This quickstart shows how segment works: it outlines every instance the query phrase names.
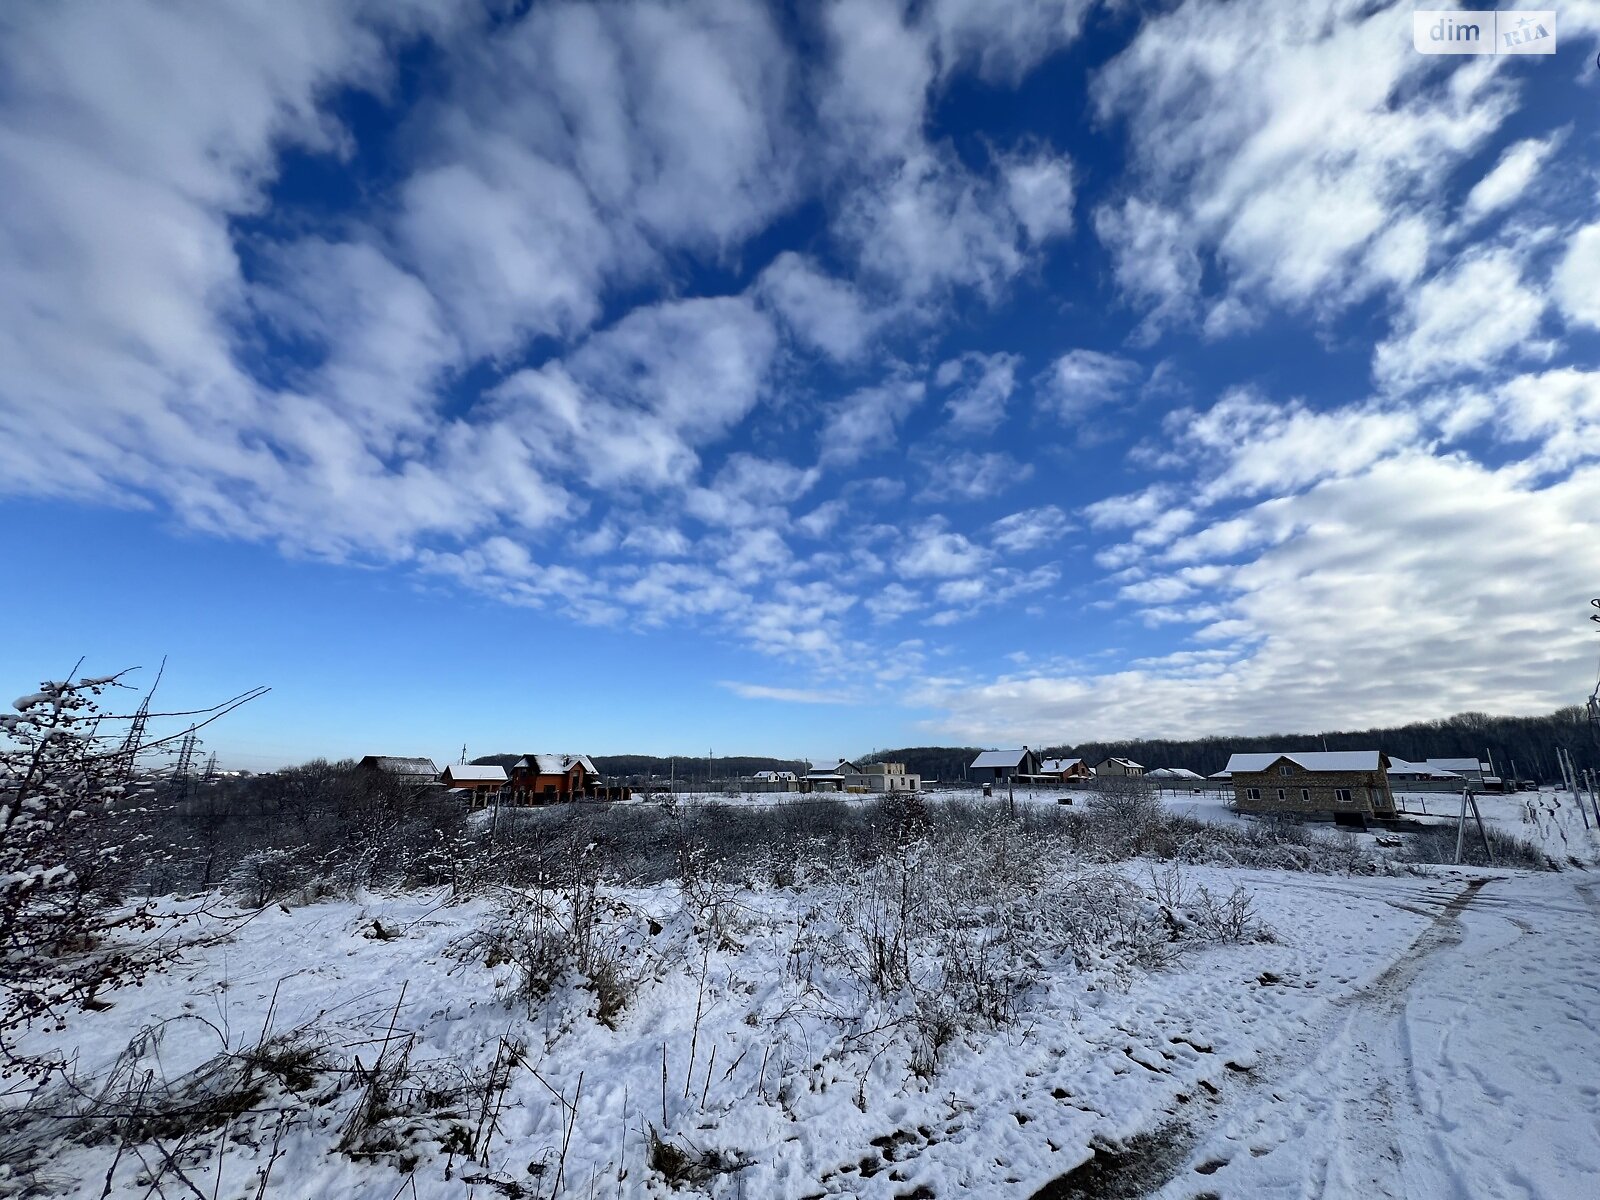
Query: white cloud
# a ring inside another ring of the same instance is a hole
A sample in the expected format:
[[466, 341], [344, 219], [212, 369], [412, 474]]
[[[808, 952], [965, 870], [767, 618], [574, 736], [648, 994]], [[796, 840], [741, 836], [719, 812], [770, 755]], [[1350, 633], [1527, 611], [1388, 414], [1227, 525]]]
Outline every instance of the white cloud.
[[1132, 196], [1119, 204], [1097, 207], [1094, 218], [1095, 232], [1113, 255], [1115, 278], [1126, 300], [1147, 310], [1143, 339], [1148, 340], [1164, 326], [1182, 320], [1191, 313], [1199, 292], [1202, 270], [1193, 222], [1173, 209]]
[[1000, 163], [1009, 204], [1032, 242], [1037, 243], [1069, 233], [1073, 226], [1074, 176], [1071, 159], [1039, 151], [1031, 155], [1004, 157]]
[[926, 20], [933, 30], [940, 61], [945, 74], [971, 61], [981, 77], [992, 82], [1015, 83], [1050, 54], [1077, 37], [1090, 4], [1085, 0], [1013, 0], [1001, 5], [983, 0], [936, 0], [926, 7]]
[[1600, 221], [1579, 229], [1572, 238], [1554, 274], [1552, 291], [1557, 305], [1570, 323], [1600, 329]]
[[495, 428], [501, 437], [521, 441], [535, 460], [554, 470], [560, 464], [578, 463], [589, 485], [601, 491], [637, 483], [655, 487], [686, 484], [699, 466], [695, 446], [719, 437], [752, 409], [761, 397], [777, 343], [770, 321], [747, 299], [723, 297], [672, 302], [635, 310], [613, 327], [591, 337], [564, 360], [514, 374], [495, 390]]
[[[1515, 106], [1514, 84], [1487, 59], [1445, 72], [1410, 46], [1409, 10], [1332, 1], [1290, 5], [1264, 0], [1219, 5], [1191, 0], [1146, 21], [1131, 45], [1098, 73], [1091, 91], [1103, 119], [1123, 120], [1131, 141], [1134, 175], [1126, 202], [1097, 212], [1097, 229], [1116, 254], [1118, 278], [1130, 300], [1151, 308], [1159, 324], [1189, 313], [1201, 278], [1198, 252], [1215, 258], [1225, 291], [1251, 305], [1335, 312], [1379, 290], [1408, 286], [1425, 264], [1426, 243], [1452, 170], [1481, 148]], [[1214, 332], [1238, 326], [1239, 311], [1225, 309]]]
[[1012, 553], [1025, 553], [1057, 540], [1073, 527], [1062, 510], [1053, 504], [1013, 513], [994, 522], [990, 527], [994, 546]]
[[970, 575], [986, 566], [989, 560], [989, 552], [973, 543], [961, 534], [947, 530], [941, 521], [935, 520], [926, 523], [911, 532], [894, 554], [895, 564], [904, 575], [913, 578], [943, 578]]
[[1147, 523], [1166, 510], [1176, 491], [1169, 484], [1153, 484], [1136, 493], [1108, 497], [1085, 506], [1082, 513], [1095, 528], [1125, 527]]
[[926, 149], [907, 157], [870, 186], [858, 189], [843, 205], [835, 226], [837, 234], [852, 250], [865, 276], [883, 288], [895, 290], [910, 301], [928, 301], [953, 288], [972, 288], [991, 301], [1023, 268], [1027, 259], [1018, 244], [1020, 229], [1009, 209], [997, 199], [993, 185], [965, 169], [951, 152]]
[[824, 538], [834, 527], [848, 510], [848, 506], [844, 501], [836, 499], [819, 505], [794, 521], [794, 525], [801, 533], [813, 538]]
[[925, 468], [930, 476], [928, 485], [921, 495], [922, 500], [978, 500], [994, 496], [1030, 478], [1034, 470], [1032, 464], [1024, 463], [1005, 453], [964, 451], [954, 454], [924, 456]]
[[726, 688], [743, 699], [768, 700], [788, 703], [811, 704], [835, 704], [846, 705], [856, 703], [853, 699], [835, 692], [812, 689], [789, 688], [733, 681], [720, 681], [719, 686]]
[[809, 258], [786, 250], [761, 274], [755, 290], [781, 316], [797, 338], [842, 363], [856, 360], [873, 338], [879, 317], [867, 309], [853, 285], [825, 273]]
[[897, 444], [896, 431], [899, 424], [924, 399], [925, 387], [920, 381], [900, 379], [857, 391], [829, 405], [820, 436], [820, 462], [825, 466], [843, 466], [852, 464], [872, 454], [892, 448]]
[[1490, 367], [1509, 355], [1548, 353], [1548, 347], [1534, 341], [1546, 302], [1524, 282], [1517, 257], [1509, 250], [1495, 249], [1470, 254], [1423, 285], [1410, 296], [1393, 335], [1376, 348], [1373, 372], [1384, 386], [1401, 389]]
[[1516, 466], [1495, 470], [1470, 462], [1418, 454], [1380, 462], [1359, 476], [1327, 481], [1296, 497], [1264, 502], [1240, 519], [1261, 527], [1258, 540], [1271, 543], [1254, 561], [1208, 578], [1222, 580], [1227, 616], [1202, 629], [1204, 639], [1235, 642], [1198, 664], [1188, 648], [1104, 675], [1041, 673], [1003, 677], [975, 686], [929, 685], [916, 699], [944, 708], [939, 733], [974, 743], [1368, 727], [1469, 710], [1535, 714], [1575, 700], [1593, 663], [1592, 638], [1583, 627], [1600, 503], [1600, 470], [1590, 465], [1540, 490], [1522, 485]]
[[951, 429], [958, 431], [993, 431], [1004, 420], [1007, 402], [1015, 389], [1017, 371], [1023, 362], [1019, 355], [1000, 352], [988, 354], [970, 352], [958, 358], [948, 360], [939, 367], [935, 377], [936, 386], [945, 387], [960, 384], [945, 403]]
[[691, 249], [718, 252], [758, 229], [798, 197], [799, 139], [789, 131], [794, 66], [765, 9], [728, 0], [679, 5], [552, 3], [495, 26], [487, 38], [458, 42], [447, 61], [452, 88], [444, 101], [426, 107], [409, 132], [424, 161], [404, 189], [397, 223], [401, 241], [476, 353], [507, 354], [532, 334], [574, 335], [599, 317], [601, 289], [610, 281], [636, 281], [660, 271], [663, 252]]
[[1463, 204], [1463, 221], [1475, 222], [1516, 202], [1534, 181], [1541, 167], [1562, 140], [1559, 134], [1541, 139], [1531, 138], [1522, 140], [1507, 148], [1491, 171], [1474, 185]]
[[1059, 356], [1036, 380], [1036, 391], [1047, 408], [1062, 421], [1079, 421], [1097, 410], [1119, 404], [1129, 395], [1142, 374], [1141, 368], [1130, 360], [1114, 355], [1086, 349], [1076, 349]]

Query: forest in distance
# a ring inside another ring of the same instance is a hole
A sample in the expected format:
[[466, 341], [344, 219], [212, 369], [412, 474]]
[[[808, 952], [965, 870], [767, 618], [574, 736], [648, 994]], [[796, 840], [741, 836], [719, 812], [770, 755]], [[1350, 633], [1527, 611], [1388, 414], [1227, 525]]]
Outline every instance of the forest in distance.
[[[1514, 717], [1471, 712], [1398, 726], [1299, 734], [1221, 735], [1190, 739], [1133, 739], [1033, 747], [1046, 757], [1080, 757], [1094, 764], [1111, 757], [1127, 757], [1149, 768], [1185, 768], [1207, 776], [1224, 768], [1230, 754], [1251, 752], [1379, 749], [1392, 757], [1416, 762], [1431, 758], [1491, 756], [1496, 771], [1547, 782], [1559, 781], [1556, 748], [1567, 748], [1579, 769], [1600, 766], [1600, 752], [1583, 708], [1574, 704], [1540, 716]], [[656, 756], [650, 755], [589, 755], [601, 773], [608, 776], [676, 776], [681, 779], [746, 777], [762, 770], [806, 771], [806, 762], [753, 756]], [[974, 757], [987, 747], [922, 746], [865, 751], [849, 756], [855, 762], [884, 761], [901, 762], [928, 781], [958, 782]], [[474, 758], [475, 763], [511, 766], [522, 754], [502, 753]]]

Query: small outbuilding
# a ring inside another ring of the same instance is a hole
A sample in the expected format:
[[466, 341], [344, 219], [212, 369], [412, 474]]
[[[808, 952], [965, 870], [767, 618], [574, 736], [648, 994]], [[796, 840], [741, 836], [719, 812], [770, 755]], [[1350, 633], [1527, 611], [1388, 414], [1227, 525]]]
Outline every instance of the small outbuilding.
[[439, 780], [447, 788], [460, 790], [469, 794], [471, 801], [474, 805], [482, 804], [507, 786], [509, 777], [504, 767], [496, 765], [456, 764], [447, 765]]

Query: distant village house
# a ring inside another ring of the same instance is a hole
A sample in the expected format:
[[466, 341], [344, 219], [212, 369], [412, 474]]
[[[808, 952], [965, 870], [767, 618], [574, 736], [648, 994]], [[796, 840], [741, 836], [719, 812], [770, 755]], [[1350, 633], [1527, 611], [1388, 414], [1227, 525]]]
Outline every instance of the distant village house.
[[1093, 773], [1097, 776], [1142, 776], [1145, 772], [1145, 768], [1141, 765], [1126, 758], [1112, 757], [1093, 767]]
[[1034, 752], [1024, 746], [1019, 750], [991, 750], [980, 753], [969, 766], [969, 776], [974, 782], [996, 784], [1012, 781], [1025, 776], [1036, 776], [1040, 774], [1040, 757]]
[[358, 770], [370, 772], [407, 784], [433, 786], [440, 780], [438, 768], [430, 758], [380, 755], [367, 755], [358, 762]]
[[1039, 773], [1050, 778], [1054, 781], [1063, 783], [1091, 779], [1094, 772], [1082, 758], [1048, 758], [1040, 760]]
[[581, 798], [591, 793], [599, 781], [599, 774], [592, 761], [586, 755], [556, 754], [526, 754], [513, 765], [510, 772], [510, 786], [517, 802], [527, 804], [555, 803]]

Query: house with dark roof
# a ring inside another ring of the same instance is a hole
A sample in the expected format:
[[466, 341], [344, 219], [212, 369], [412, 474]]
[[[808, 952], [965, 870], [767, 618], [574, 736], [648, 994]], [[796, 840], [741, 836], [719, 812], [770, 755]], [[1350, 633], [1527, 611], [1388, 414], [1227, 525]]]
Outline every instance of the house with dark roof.
[[1018, 750], [991, 750], [980, 753], [970, 765], [968, 771], [969, 777], [973, 782], [997, 784], [1023, 776], [1034, 776], [1039, 774], [1040, 759], [1037, 753], [1024, 746]]
[[1233, 754], [1225, 770], [1234, 790], [1236, 809], [1250, 813], [1283, 813], [1312, 816], [1332, 816], [1338, 822], [1364, 825], [1367, 817], [1394, 818], [1396, 809], [1387, 774], [1390, 759], [1379, 750], [1360, 751]]
[[380, 755], [366, 755], [358, 762], [358, 769], [383, 775], [407, 784], [434, 785], [439, 779], [439, 770], [430, 758]]

